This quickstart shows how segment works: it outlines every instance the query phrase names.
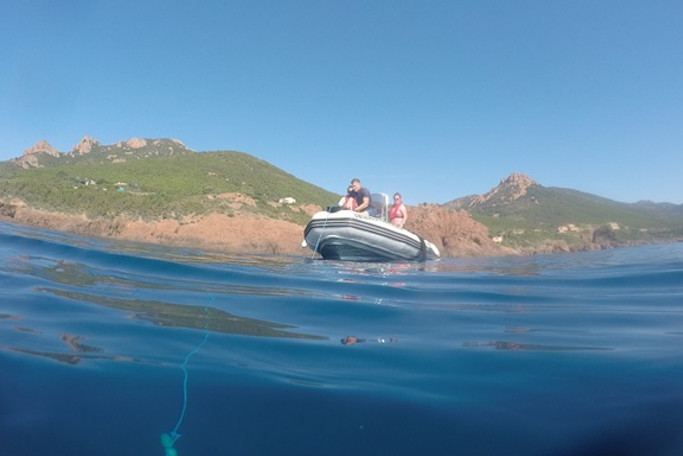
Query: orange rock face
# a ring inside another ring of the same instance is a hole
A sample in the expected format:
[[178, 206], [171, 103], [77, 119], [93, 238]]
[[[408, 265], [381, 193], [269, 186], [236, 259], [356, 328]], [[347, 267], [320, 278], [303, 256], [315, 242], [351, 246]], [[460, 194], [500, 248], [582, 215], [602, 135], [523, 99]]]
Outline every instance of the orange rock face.
[[443, 258], [463, 256], [486, 256], [511, 254], [516, 252], [499, 245], [492, 241], [485, 226], [473, 220], [467, 212], [449, 209], [433, 204], [408, 208], [409, 216], [405, 228], [434, 243], [440, 250]]
[[[183, 220], [168, 219], [149, 222], [122, 217], [92, 220], [84, 216], [42, 211], [30, 208], [17, 201], [0, 204], [0, 219], [14, 223], [82, 235], [174, 246], [190, 247], [219, 252], [288, 255], [311, 255], [310, 250], [301, 248], [304, 227], [291, 222], [244, 214], [232, 216], [217, 214]], [[432, 242], [440, 249], [442, 258], [462, 256], [501, 255], [516, 253], [493, 242], [489, 237], [486, 227], [473, 220], [466, 212], [449, 209], [436, 205], [423, 205], [408, 208], [409, 214], [406, 228]]]

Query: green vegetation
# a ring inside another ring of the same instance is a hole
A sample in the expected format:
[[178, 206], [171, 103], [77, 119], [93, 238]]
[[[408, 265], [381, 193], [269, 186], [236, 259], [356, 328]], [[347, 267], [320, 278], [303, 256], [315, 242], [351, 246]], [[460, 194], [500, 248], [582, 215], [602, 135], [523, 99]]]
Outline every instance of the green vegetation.
[[[0, 163], [0, 202], [18, 199], [33, 208], [107, 218], [122, 215], [146, 220], [173, 219], [181, 221], [188, 217], [199, 217], [212, 213], [233, 215], [244, 214], [262, 215], [303, 225], [311, 218], [302, 206], [311, 205], [323, 207], [336, 203], [338, 195], [305, 182], [263, 161], [245, 153], [225, 151], [195, 153], [180, 142], [166, 139], [138, 139], [105, 146], [87, 137], [81, 144], [84, 148], [56, 156], [39, 151], [10, 162]], [[650, 242], [683, 240], [683, 205], [645, 203], [625, 204], [573, 190], [540, 186], [526, 176], [513, 174], [487, 195], [463, 197], [444, 206], [468, 210], [474, 219], [488, 227], [490, 236], [507, 246], [529, 252], [591, 248], [595, 245], [611, 246]], [[293, 197], [296, 204], [280, 204], [279, 199]], [[20, 166], [41, 166], [26, 170]]]
[[[67, 165], [58, 165], [24, 170], [5, 162], [0, 170], [0, 199], [17, 198], [36, 208], [71, 213], [83, 213], [91, 217], [107, 217], [124, 214], [145, 219], [168, 218], [181, 218], [188, 215], [202, 215], [213, 212], [232, 215], [236, 210], [278, 218], [303, 224], [311, 217], [297, 207], [303, 204], [314, 204], [324, 207], [336, 201], [337, 195], [300, 180], [263, 161], [244, 153], [223, 151], [217, 152], [195, 153], [171, 157], [131, 158], [121, 163], [78, 163]], [[278, 204], [278, 200], [284, 197], [294, 197], [297, 204], [291, 206]], [[241, 204], [236, 193], [252, 199], [253, 203]]]
[[650, 205], [621, 203], [569, 189], [549, 188], [538, 185], [530, 186], [525, 195], [516, 200], [508, 199], [504, 196], [474, 205], [468, 209], [474, 219], [487, 226], [492, 237], [499, 236], [503, 244], [515, 248], [532, 248], [548, 242], [565, 243], [570, 248], [580, 249], [588, 244], [615, 245], [683, 239], [683, 210], [675, 212], [665, 205]]

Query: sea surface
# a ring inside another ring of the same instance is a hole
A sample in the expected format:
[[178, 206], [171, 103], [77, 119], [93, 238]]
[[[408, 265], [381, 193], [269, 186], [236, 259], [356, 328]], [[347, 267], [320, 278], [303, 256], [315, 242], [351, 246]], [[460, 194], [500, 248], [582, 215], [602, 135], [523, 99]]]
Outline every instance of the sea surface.
[[82, 456], [165, 455], [497, 455], [620, 455], [683, 456], [683, 243], [547, 256], [448, 259], [423, 263], [369, 263], [333, 262], [312, 258], [309, 249], [291, 257], [234, 255], [104, 241], [0, 224], [0, 456], [50, 455]]

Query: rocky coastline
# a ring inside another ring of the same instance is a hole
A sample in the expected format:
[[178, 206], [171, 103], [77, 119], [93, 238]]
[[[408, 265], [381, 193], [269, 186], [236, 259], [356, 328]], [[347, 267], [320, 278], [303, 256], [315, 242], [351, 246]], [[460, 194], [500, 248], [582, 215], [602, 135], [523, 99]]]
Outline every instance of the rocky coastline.
[[[310, 255], [310, 250], [301, 248], [304, 227], [291, 222], [256, 216], [245, 213], [231, 216], [215, 213], [200, 217], [188, 217], [182, 220], [168, 219], [145, 221], [121, 215], [110, 219], [91, 219], [83, 215], [47, 211], [29, 207], [20, 201], [0, 202], [0, 221], [20, 225], [84, 236], [180, 247], [185, 247], [225, 253], [290, 255]], [[441, 251], [444, 258], [466, 256], [491, 256], [519, 254], [514, 250], [500, 246], [490, 239], [487, 228], [473, 220], [466, 212], [449, 210], [436, 205], [422, 205], [408, 208], [410, 216], [406, 228], [434, 242]]]

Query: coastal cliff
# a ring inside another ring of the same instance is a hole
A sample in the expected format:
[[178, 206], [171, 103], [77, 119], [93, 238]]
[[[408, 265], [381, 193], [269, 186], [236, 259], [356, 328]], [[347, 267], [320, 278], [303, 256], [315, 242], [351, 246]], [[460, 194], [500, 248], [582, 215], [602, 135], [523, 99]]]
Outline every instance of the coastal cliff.
[[[228, 216], [224, 214], [213, 213], [200, 217], [188, 217], [181, 221], [170, 219], [147, 221], [122, 216], [92, 219], [86, 216], [34, 209], [19, 201], [6, 203], [0, 202], [0, 221], [84, 236], [193, 248], [228, 253], [274, 254], [279, 255], [312, 255], [310, 250], [301, 248], [303, 226], [292, 222], [247, 214]], [[441, 251], [443, 257], [515, 254], [514, 250], [503, 247], [493, 242], [488, 236], [486, 227], [476, 222], [465, 212], [458, 212], [433, 205], [423, 205], [408, 208], [411, 217], [405, 227], [433, 242]]]

